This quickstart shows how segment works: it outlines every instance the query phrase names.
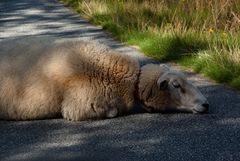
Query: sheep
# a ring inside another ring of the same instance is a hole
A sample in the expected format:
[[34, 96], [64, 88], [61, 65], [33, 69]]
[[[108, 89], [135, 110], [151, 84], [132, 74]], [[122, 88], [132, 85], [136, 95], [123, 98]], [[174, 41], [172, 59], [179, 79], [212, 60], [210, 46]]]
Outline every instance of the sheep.
[[208, 105], [207, 100], [196, 87], [191, 84], [181, 72], [172, 70], [165, 65], [149, 64], [140, 67], [138, 60], [125, 55], [96, 42], [90, 41], [69, 41], [58, 43], [48, 43], [44, 45], [31, 41], [25, 42], [21, 42], [14, 46], [7, 49], [0, 53], [0, 119], [7, 120], [30, 120], [62, 117], [68, 120], [78, 121], [82, 120], [110, 118], [116, 117], [124, 114], [128, 114], [133, 108], [136, 102], [140, 102], [147, 111], [152, 112], [162, 112], [170, 110], [176, 110], [187, 112], [202, 113], [208, 111]]

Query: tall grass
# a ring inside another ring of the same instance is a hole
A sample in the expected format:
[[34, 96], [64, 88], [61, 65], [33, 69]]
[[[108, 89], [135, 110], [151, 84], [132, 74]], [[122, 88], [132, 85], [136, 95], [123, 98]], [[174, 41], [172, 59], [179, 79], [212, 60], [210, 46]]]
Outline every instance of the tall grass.
[[190, 0], [60, 0], [67, 4], [77, 12], [95, 24], [100, 25], [105, 29], [113, 33], [116, 37], [122, 41], [132, 45], [137, 45], [145, 54], [164, 61], [172, 61], [180, 63], [206, 75], [220, 82], [224, 82], [240, 90], [240, 0], [200, 0], [196, 1]]

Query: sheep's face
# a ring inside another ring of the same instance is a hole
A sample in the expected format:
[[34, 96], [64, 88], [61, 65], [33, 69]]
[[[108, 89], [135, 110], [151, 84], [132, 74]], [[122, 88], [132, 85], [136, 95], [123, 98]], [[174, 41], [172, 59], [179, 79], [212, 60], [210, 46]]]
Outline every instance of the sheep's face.
[[183, 73], [174, 71], [173, 71], [169, 70], [165, 70], [164, 74], [163, 74], [152, 82], [153, 85], [149, 86], [151, 88], [146, 90], [143, 90], [143, 100], [145, 109], [152, 112], [165, 111], [178, 111], [187, 112], [200, 113], [204, 113], [208, 112], [209, 105], [207, 102], [207, 100], [201, 93], [192, 83], [187, 80]]

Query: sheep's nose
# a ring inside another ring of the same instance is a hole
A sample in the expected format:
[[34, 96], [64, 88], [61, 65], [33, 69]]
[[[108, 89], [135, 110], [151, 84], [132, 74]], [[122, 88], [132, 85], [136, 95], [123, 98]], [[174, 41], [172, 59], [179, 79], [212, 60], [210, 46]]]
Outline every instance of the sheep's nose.
[[209, 111], [209, 103], [203, 103], [202, 106], [203, 108], [204, 106], [204, 111], [203, 109], [202, 113], [208, 113]]

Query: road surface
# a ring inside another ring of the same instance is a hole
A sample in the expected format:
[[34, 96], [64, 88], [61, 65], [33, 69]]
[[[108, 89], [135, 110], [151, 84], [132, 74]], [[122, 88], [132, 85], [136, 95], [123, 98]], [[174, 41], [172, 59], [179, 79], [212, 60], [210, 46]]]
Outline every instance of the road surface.
[[[153, 161], [157, 160], [168, 161], [240, 161], [240, 93], [236, 91], [190, 72], [186, 72], [188, 76], [200, 89], [208, 99], [210, 103], [210, 113], [205, 115], [182, 114], [160, 114], [138, 113], [113, 119], [94, 121], [70, 122], [60, 118], [58, 119], [14, 122], [16, 121], [0, 121], [0, 161], [42, 161], [46, 160], [57, 161], [131, 161], [136, 160]], [[52, 36], [59, 40], [72, 39], [88, 39], [96, 40], [130, 56], [136, 57], [143, 64], [153, 61], [145, 57], [135, 49], [126, 46], [111, 38], [110, 34], [103, 32], [101, 28], [92, 25], [55, 0], [0, 0], [0, 44], [4, 50], [3, 44], [13, 39], [17, 39], [28, 36]]]

